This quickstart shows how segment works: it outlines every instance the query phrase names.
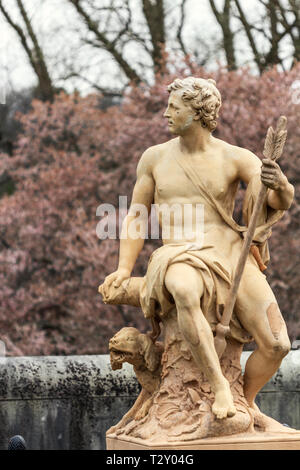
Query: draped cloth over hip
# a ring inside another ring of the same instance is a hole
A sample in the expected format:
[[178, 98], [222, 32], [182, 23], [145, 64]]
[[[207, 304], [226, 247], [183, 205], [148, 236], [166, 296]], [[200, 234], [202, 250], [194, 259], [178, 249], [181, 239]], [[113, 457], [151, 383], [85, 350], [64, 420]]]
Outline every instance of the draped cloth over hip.
[[[218, 319], [216, 313], [216, 309], [225, 304], [226, 294], [228, 293], [233, 275], [229, 260], [222, 257], [213, 246], [204, 246], [200, 248], [193, 244], [169, 244], [161, 247], [154, 252], [150, 259], [146, 275], [143, 280], [142, 287], [140, 291], [140, 300], [142, 309], [146, 318], [150, 318], [157, 315], [163, 319], [175, 306], [173, 298], [167, 290], [164, 282], [167, 270], [169, 266], [175, 263], [183, 263], [191, 266], [201, 271], [204, 289], [201, 299], [201, 309], [214, 332]], [[231, 331], [231, 335], [236, 339], [244, 343], [252, 340], [251, 336], [244, 330], [235, 314], [234, 314], [230, 325]]]
[[[154, 251], [150, 258], [146, 275], [143, 279], [140, 295], [141, 306], [146, 318], [157, 315], [163, 318], [175, 306], [174, 300], [165, 287], [165, 278], [168, 267], [175, 263], [183, 263], [191, 266], [200, 271], [204, 287], [204, 291], [201, 300], [201, 308], [213, 331], [219, 320], [217, 313], [224, 304], [234, 276], [234, 272], [242, 245], [242, 239], [245, 235], [247, 228], [260, 187], [260, 175], [255, 175], [248, 185], [243, 206], [243, 215], [245, 226], [238, 225], [232, 217], [234, 205], [234, 195], [226, 200], [224, 204], [214, 198], [211, 193], [206, 190], [199, 176], [184, 160], [177, 161], [190, 181], [196, 186], [206, 203], [213, 207], [227, 225], [234, 231], [240, 234], [240, 242], [234, 246], [228, 247], [222, 252], [217, 248], [221, 244], [214, 241], [221, 237], [212, 229], [211, 236], [207, 237], [209, 241], [200, 246], [194, 243], [166, 244]], [[283, 211], [277, 211], [269, 208], [265, 202], [260, 213], [258, 223], [252, 242], [258, 246], [262, 260], [266, 265], [269, 260], [269, 253], [267, 241], [271, 234], [271, 227], [283, 216]], [[231, 335], [236, 339], [242, 342], [248, 342], [252, 340], [251, 336], [243, 329], [234, 311], [230, 325]], [[249, 255], [248, 261], [257, 265], [253, 257]]]

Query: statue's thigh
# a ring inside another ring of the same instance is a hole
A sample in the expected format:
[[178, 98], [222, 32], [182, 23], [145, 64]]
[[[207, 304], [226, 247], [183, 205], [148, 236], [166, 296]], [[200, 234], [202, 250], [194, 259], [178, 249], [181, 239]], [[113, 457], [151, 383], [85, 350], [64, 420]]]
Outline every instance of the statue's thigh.
[[196, 301], [198, 304], [203, 292], [203, 283], [201, 275], [200, 270], [197, 269], [187, 264], [182, 263], [178, 263], [174, 263], [169, 266], [166, 273], [165, 280], [165, 285], [167, 289], [171, 294], [174, 298], [190, 300], [191, 302]]
[[258, 346], [267, 347], [274, 347], [275, 342], [285, 343], [289, 341], [288, 338], [286, 326], [275, 297], [268, 283], [264, 274], [254, 265], [247, 263], [241, 280], [236, 303], [236, 313], [240, 321], [244, 327], [254, 338]]

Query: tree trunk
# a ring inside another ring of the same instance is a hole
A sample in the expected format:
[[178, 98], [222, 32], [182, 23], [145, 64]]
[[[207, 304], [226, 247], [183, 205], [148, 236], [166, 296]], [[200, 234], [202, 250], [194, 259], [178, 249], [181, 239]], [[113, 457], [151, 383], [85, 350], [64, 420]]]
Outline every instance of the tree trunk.
[[222, 12], [218, 11], [214, 0], [209, 0], [212, 10], [222, 30], [223, 36], [223, 46], [227, 62], [228, 69], [233, 70], [237, 69], [235, 53], [234, 44], [234, 35], [232, 31], [230, 23], [231, 15], [231, 0], [225, 0], [223, 10]]
[[159, 72], [164, 73], [165, 69], [165, 60], [164, 56], [165, 40], [165, 27], [164, 20], [165, 22], [164, 1], [162, 0], [156, 0], [153, 5], [153, 1], [147, 0], [143, 0], [143, 11], [147, 22], [151, 37], [152, 47], [152, 58], [154, 66], [154, 72], [157, 73]]

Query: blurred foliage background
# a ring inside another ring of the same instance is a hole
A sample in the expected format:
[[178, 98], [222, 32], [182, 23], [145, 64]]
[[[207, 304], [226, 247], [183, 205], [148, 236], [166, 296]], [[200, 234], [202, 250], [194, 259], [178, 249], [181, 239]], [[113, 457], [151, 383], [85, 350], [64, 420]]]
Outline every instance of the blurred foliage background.
[[[298, 159], [300, 152], [300, 47], [299, 0], [204, 0], [200, 2], [189, 0], [170, 1], [166, 0], [51, 0], [0, 0], [0, 16], [5, 37], [1, 49], [7, 60], [2, 59], [3, 102], [0, 106], [0, 338], [5, 341], [8, 355], [85, 354], [107, 353], [108, 338], [124, 326], [136, 326], [144, 332], [151, 328], [140, 310], [132, 307], [103, 305], [97, 286], [117, 267], [119, 242], [115, 240], [98, 240], [96, 209], [102, 203], [112, 203], [117, 209], [119, 195], [127, 196], [130, 203], [138, 159], [146, 148], [171, 138], [162, 116], [168, 97], [166, 87], [174, 78], [192, 75], [215, 79], [224, 99], [215, 135], [232, 144], [248, 148], [261, 157], [266, 130], [284, 113], [288, 118], [288, 140], [280, 164], [296, 190], [296, 198], [291, 209], [274, 229], [270, 240], [271, 258], [267, 275], [287, 323], [291, 341], [300, 337], [299, 301], [298, 288], [300, 279], [299, 264], [300, 233], [297, 194], [300, 184]], [[133, 274], [144, 275], [149, 257], [160, 242], [147, 239]], [[239, 220], [244, 189], [241, 185], [234, 216]]]

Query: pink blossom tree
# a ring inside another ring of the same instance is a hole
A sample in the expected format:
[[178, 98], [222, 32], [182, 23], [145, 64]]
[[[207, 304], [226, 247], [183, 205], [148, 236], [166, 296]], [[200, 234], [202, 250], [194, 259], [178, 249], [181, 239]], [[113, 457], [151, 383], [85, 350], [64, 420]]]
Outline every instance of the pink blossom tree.
[[[132, 307], [104, 305], [96, 289], [106, 275], [117, 268], [119, 240], [99, 240], [95, 230], [99, 220], [95, 210], [101, 203], [112, 203], [117, 209], [119, 195], [127, 196], [129, 204], [135, 179], [137, 162], [145, 148], [171, 139], [162, 115], [168, 98], [166, 86], [174, 77], [189, 74], [215, 78], [224, 99], [216, 136], [233, 144], [248, 148], [260, 156], [268, 126], [275, 124], [280, 114], [288, 116], [288, 140], [280, 164], [297, 190], [300, 185], [297, 158], [300, 153], [299, 105], [292, 98], [291, 87], [299, 75], [299, 65], [285, 73], [272, 69], [259, 76], [254, 76], [246, 69], [229, 72], [220, 68], [212, 74], [189, 63], [189, 67], [157, 79], [156, 84], [150, 88], [146, 86], [132, 87], [123, 99], [122, 105], [101, 109], [99, 96], [58, 95], [51, 104], [35, 100], [29, 113], [17, 116], [24, 130], [15, 145], [13, 156], [0, 155], [0, 173], [7, 170], [13, 179], [16, 187], [14, 194], [4, 196], [0, 201], [0, 336], [6, 343], [9, 355], [70, 354], [97, 354], [107, 352], [108, 339], [123, 326], [136, 326], [143, 331], [149, 330], [149, 323], [143, 317], [141, 311]], [[295, 201], [291, 209], [274, 229], [270, 242], [271, 260], [267, 275], [288, 324], [291, 340], [300, 335], [297, 305], [297, 289], [300, 275], [297, 271], [300, 231], [298, 220], [299, 204]], [[144, 275], [150, 254], [161, 242], [147, 239], [136, 265], [133, 275]], [[236, 216], [239, 217], [243, 188], [237, 201]]]

